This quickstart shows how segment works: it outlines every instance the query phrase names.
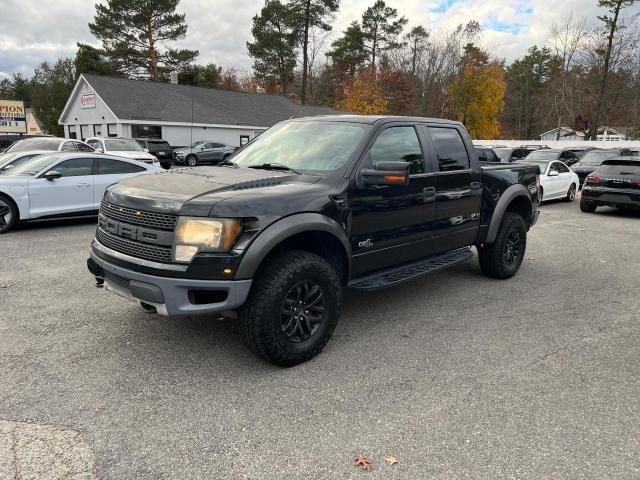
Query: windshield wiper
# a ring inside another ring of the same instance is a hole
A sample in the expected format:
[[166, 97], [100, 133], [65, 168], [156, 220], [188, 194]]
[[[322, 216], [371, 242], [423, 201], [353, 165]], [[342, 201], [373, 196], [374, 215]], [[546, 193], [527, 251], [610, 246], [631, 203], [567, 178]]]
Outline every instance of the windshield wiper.
[[292, 168], [280, 163], [262, 163], [264, 164], [252, 165], [247, 166], [247, 168], [260, 169], [268, 170], [289, 171], [302, 176], [302, 173]]

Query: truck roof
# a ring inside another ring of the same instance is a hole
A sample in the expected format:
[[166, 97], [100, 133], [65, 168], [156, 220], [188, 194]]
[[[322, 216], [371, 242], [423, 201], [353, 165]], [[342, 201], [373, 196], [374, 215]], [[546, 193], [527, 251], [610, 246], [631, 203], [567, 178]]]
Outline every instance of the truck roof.
[[309, 120], [335, 122], [337, 121], [344, 122], [370, 124], [378, 124], [390, 122], [397, 122], [399, 121], [421, 123], [425, 122], [436, 123], [440, 123], [450, 125], [462, 125], [461, 123], [453, 120], [437, 118], [410, 116], [376, 115], [352, 115], [347, 114], [343, 115], [328, 115], [293, 118], [288, 121], [304, 121]]

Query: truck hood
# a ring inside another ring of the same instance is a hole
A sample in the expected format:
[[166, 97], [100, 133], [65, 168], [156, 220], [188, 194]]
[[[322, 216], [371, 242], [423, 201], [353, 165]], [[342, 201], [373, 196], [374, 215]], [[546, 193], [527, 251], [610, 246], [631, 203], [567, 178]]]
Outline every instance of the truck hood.
[[263, 190], [277, 186], [288, 185], [309, 185], [318, 181], [320, 177], [315, 177], [284, 172], [241, 168], [219, 167], [206, 167], [184, 168], [136, 177], [131, 177], [111, 186], [106, 190], [104, 200], [117, 205], [153, 212], [200, 216], [208, 216], [212, 209], [217, 203], [242, 194], [248, 191]]

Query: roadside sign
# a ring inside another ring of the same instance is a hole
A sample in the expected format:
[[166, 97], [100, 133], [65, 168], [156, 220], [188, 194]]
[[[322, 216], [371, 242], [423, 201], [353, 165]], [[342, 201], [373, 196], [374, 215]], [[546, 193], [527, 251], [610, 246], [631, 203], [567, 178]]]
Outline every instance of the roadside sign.
[[7, 100], [0, 100], [0, 132], [5, 133], [27, 133], [27, 127], [26, 114], [23, 102], [21, 101]]

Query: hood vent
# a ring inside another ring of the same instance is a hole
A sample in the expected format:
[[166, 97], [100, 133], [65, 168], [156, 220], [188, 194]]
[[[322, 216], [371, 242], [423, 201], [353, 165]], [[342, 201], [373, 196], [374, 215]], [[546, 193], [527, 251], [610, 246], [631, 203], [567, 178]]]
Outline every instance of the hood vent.
[[262, 179], [254, 180], [238, 183], [232, 186], [232, 190], [242, 190], [258, 188], [271, 187], [283, 184], [281, 180], [273, 178], [268, 179]]

